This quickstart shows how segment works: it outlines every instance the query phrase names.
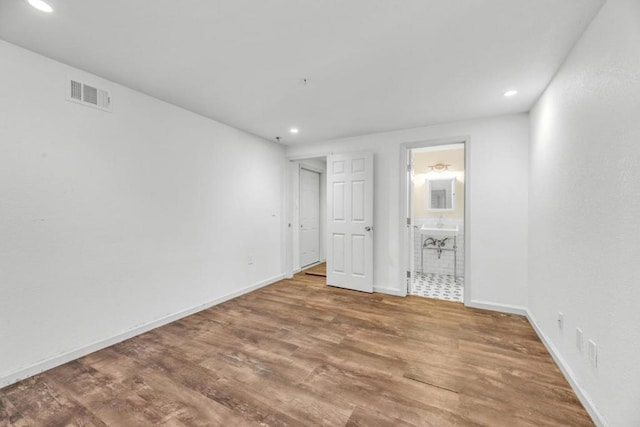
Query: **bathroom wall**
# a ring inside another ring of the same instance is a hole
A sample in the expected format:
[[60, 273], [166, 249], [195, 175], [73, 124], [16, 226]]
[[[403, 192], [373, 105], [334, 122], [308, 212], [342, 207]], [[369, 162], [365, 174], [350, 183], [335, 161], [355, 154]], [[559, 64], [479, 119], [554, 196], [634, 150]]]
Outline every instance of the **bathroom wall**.
[[[459, 219], [464, 218], [464, 148], [459, 148], [451, 150], [424, 151], [414, 150], [413, 157], [413, 171], [414, 175], [413, 182], [414, 186], [413, 201], [413, 213], [415, 218], [441, 216], [445, 218], [450, 217]], [[425, 180], [430, 176], [438, 176], [438, 172], [434, 172], [428, 167], [439, 163], [449, 164], [447, 173], [456, 177], [456, 203], [455, 210], [451, 212], [432, 212], [428, 208], [427, 186]]]
[[[413, 224], [418, 228], [423, 226], [436, 227], [441, 224], [448, 228], [458, 227], [459, 232], [456, 238], [456, 253], [449, 251], [443, 251], [438, 258], [437, 250], [429, 249], [422, 250], [423, 237], [417, 230], [414, 234], [414, 271], [418, 272], [464, 276], [465, 256], [464, 233], [464, 191], [465, 169], [464, 146], [462, 145], [452, 149], [444, 149], [444, 147], [432, 147], [412, 150], [413, 156]], [[456, 196], [455, 209], [450, 212], [433, 211], [429, 209], [426, 178], [437, 177], [443, 173], [435, 172], [429, 167], [439, 163], [449, 165], [446, 175], [456, 177]], [[454, 243], [451, 238], [446, 242], [446, 248], [453, 249]]]
[[[0, 214], [0, 386], [81, 355], [203, 307], [283, 277], [283, 243], [284, 149], [280, 146], [4, 42], [0, 41]], [[65, 101], [65, 79], [71, 73], [111, 90], [112, 114]]]
[[[436, 250], [430, 249], [422, 251], [422, 243], [425, 237], [420, 234], [418, 230], [415, 230], [414, 235], [413, 252], [415, 272], [432, 273], [446, 275], [454, 275], [454, 254], [450, 251], [443, 251], [439, 259]], [[445, 228], [453, 228], [457, 226], [459, 231], [455, 242], [457, 247], [455, 259], [456, 268], [455, 271], [458, 276], [464, 276], [465, 261], [464, 224], [463, 218], [457, 218], [450, 217], [441, 219]], [[423, 218], [423, 223], [430, 224], [427, 226], [433, 226], [433, 218]], [[446, 243], [446, 248], [453, 248], [454, 241], [450, 238]], [[421, 227], [420, 222], [416, 226]]]
[[[531, 113], [531, 126], [529, 208], [529, 308], [531, 316], [600, 425], [616, 427], [640, 426], [640, 138], [640, 2], [636, 0], [608, 0], [579, 41]], [[596, 368], [589, 363], [586, 350], [580, 353], [576, 345], [576, 327], [582, 328], [586, 339], [595, 341], [598, 348]], [[560, 329], [557, 320], [559, 311], [564, 313], [564, 327]]]

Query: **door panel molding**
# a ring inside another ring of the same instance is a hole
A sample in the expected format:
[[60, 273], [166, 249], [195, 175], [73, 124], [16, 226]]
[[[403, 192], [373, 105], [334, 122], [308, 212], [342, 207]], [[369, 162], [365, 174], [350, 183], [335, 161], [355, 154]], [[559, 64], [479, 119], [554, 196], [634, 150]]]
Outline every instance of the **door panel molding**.
[[344, 288], [373, 293], [373, 231], [374, 165], [372, 152], [360, 152], [327, 156], [327, 210], [329, 214], [327, 221], [327, 228], [331, 243], [327, 256], [327, 284]]

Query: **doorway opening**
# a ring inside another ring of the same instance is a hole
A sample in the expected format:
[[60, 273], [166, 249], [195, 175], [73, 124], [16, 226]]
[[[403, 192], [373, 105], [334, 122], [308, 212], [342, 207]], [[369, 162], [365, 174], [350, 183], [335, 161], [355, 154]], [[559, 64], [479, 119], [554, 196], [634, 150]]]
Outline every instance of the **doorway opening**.
[[463, 303], [465, 300], [465, 283], [467, 260], [467, 239], [466, 208], [467, 204], [466, 183], [467, 164], [466, 159], [466, 139], [426, 142], [404, 146], [407, 175], [406, 184], [406, 210], [407, 214], [405, 240], [407, 273], [406, 278], [406, 294]]
[[304, 270], [318, 276], [323, 276], [323, 268], [326, 264], [325, 246], [326, 222], [326, 156], [325, 156], [290, 161], [291, 172], [290, 179], [291, 220], [290, 225], [291, 230], [292, 268], [293, 274]]
[[[286, 205], [290, 214], [285, 224], [287, 230], [286, 239], [285, 269], [288, 278], [305, 269], [305, 273], [317, 264], [304, 265], [312, 260], [301, 256], [307, 248], [301, 246], [301, 231], [305, 226], [301, 219], [301, 205], [306, 197], [304, 191], [301, 193], [300, 177], [302, 172], [304, 181], [305, 170], [320, 172], [320, 263], [326, 262], [324, 284], [367, 293], [373, 292], [373, 276], [374, 206], [373, 202], [374, 188], [374, 152], [364, 152], [335, 153], [309, 158], [290, 158], [288, 164], [289, 174]], [[310, 183], [316, 178], [309, 178]]]
[[307, 168], [301, 165], [299, 175], [299, 243], [300, 261], [301, 269], [320, 262], [320, 179], [321, 173]]

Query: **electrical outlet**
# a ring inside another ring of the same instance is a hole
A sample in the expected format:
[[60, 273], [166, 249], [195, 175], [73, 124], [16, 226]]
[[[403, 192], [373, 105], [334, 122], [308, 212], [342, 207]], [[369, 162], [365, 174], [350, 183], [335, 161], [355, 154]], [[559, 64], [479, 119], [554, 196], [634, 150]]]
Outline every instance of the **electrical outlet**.
[[584, 334], [581, 328], [576, 328], [576, 346], [579, 352], [583, 354], [584, 344]]
[[558, 324], [558, 328], [562, 331], [564, 326], [564, 315], [562, 312], [558, 312], [558, 316], [557, 320]]
[[588, 359], [590, 363], [593, 368], [597, 368], [597, 346], [596, 344], [592, 339], [588, 340], [588, 347], [587, 349]]
[[248, 256], [247, 261], [247, 265], [253, 265], [254, 261], [253, 262], [253, 258], [252, 256]]

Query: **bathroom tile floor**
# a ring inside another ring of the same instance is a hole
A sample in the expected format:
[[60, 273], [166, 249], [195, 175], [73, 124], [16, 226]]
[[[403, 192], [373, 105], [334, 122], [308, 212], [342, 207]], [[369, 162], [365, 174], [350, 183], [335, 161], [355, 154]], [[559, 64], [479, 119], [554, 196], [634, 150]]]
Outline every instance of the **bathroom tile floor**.
[[425, 273], [415, 272], [410, 288], [410, 295], [415, 295], [425, 297], [458, 302], [463, 302], [463, 289], [464, 277], [458, 276], [456, 281], [453, 275], [444, 275], [432, 273]]

